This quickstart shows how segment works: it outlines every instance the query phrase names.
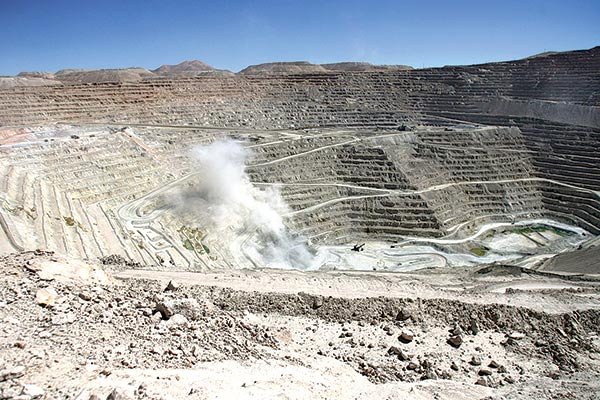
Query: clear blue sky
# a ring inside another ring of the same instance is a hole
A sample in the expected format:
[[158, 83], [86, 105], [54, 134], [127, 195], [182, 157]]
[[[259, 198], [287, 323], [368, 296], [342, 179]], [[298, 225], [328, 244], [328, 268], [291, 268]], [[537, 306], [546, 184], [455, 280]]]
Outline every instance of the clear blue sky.
[[506, 0], [498, 1], [476, 0], [429, 1], [281, 0], [266, 1], [186, 0], [0, 0], [0, 75], [9, 75], [24, 71], [54, 71], [64, 68], [107, 68], [141, 66], [150, 69], [191, 59], [199, 59], [216, 67], [236, 71], [251, 64], [273, 61], [306, 60], [317, 63], [354, 60], [383, 64], [408, 64], [416, 67], [474, 63], [519, 58], [548, 50], [584, 49], [600, 45], [600, 0]]

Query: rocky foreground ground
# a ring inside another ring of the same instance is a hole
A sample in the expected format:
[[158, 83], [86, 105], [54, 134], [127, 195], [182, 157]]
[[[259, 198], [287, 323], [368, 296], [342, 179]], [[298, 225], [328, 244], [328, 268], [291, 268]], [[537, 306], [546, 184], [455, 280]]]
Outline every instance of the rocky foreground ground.
[[[474, 282], [463, 282], [462, 286], [422, 289], [426, 296], [400, 295], [349, 298], [293, 289], [299, 279], [318, 288], [315, 275], [295, 273], [292, 279], [260, 272], [240, 277], [249, 282], [259, 275], [257, 290], [248, 290], [224, 283], [228, 275], [209, 275], [216, 282], [199, 284], [191, 279], [178, 280], [127, 278], [116, 279], [120, 265], [103, 266], [61, 259], [50, 253], [38, 251], [16, 254], [0, 258], [3, 277], [0, 281], [0, 399], [202, 399], [206, 398], [451, 399], [600, 399], [600, 356], [597, 330], [600, 322], [599, 291], [594, 283], [552, 291], [527, 292], [532, 307], [511, 305], [510, 295], [519, 300], [519, 291], [505, 290], [505, 301], [489, 304], [484, 294], [473, 293]], [[553, 298], [561, 299], [568, 310], [557, 311], [550, 306]], [[422, 284], [410, 277], [399, 277], [411, 288]], [[349, 285], [354, 280], [336, 277], [336, 283]], [[516, 278], [485, 278], [487, 283]], [[365, 273], [360, 280], [377, 279]], [[583, 297], [589, 300], [588, 306], [580, 304]], [[279, 290], [282, 283], [289, 282], [285, 290]]]

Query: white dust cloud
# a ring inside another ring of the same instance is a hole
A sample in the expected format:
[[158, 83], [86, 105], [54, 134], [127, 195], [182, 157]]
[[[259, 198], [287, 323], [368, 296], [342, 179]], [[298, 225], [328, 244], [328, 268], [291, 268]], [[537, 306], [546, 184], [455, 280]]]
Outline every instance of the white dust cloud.
[[289, 210], [276, 187], [269, 187], [263, 191], [253, 185], [245, 170], [245, 163], [249, 155], [248, 151], [239, 143], [232, 140], [222, 140], [208, 145], [195, 147], [192, 152], [197, 174], [177, 196], [179, 198], [169, 200], [175, 211], [185, 222], [200, 226], [207, 231], [213, 243], [216, 239], [233, 254], [241, 252], [258, 267], [287, 268], [307, 269], [313, 264], [314, 256], [303, 238], [292, 234], [287, 230], [282, 217]]

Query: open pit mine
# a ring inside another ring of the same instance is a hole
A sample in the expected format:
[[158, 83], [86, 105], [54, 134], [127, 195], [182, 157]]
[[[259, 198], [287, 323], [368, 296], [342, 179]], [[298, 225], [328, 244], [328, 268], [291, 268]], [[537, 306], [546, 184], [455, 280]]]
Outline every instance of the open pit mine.
[[358, 63], [314, 64], [303, 62], [263, 64], [233, 74], [196, 61], [150, 71], [143, 69], [30, 73], [0, 79], [0, 294], [0, 399], [66, 398], [75, 399], [333, 398], [500, 399], [600, 398], [600, 238], [600, 46], [589, 50], [545, 54], [515, 61], [426, 69]]

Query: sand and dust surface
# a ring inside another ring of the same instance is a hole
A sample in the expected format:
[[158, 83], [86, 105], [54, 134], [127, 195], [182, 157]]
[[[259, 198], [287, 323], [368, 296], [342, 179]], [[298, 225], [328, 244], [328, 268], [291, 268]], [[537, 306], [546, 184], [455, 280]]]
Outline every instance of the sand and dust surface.
[[499, 265], [480, 268], [436, 268], [404, 273], [358, 272], [311, 272], [268, 270], [245, 270], [199, 273], [129, 269], [124, 265], [99, 265], [64, 259], [51, 253], [29, 252], [0, 257], [4, 278], [0, 283], [0, 398], [95, 399], [541, 399], [561, 398], [596, 399], [600, 390], [600, 357], [597, 331], [600, 320], [599, 282], [581, 277], [564, 277]]

